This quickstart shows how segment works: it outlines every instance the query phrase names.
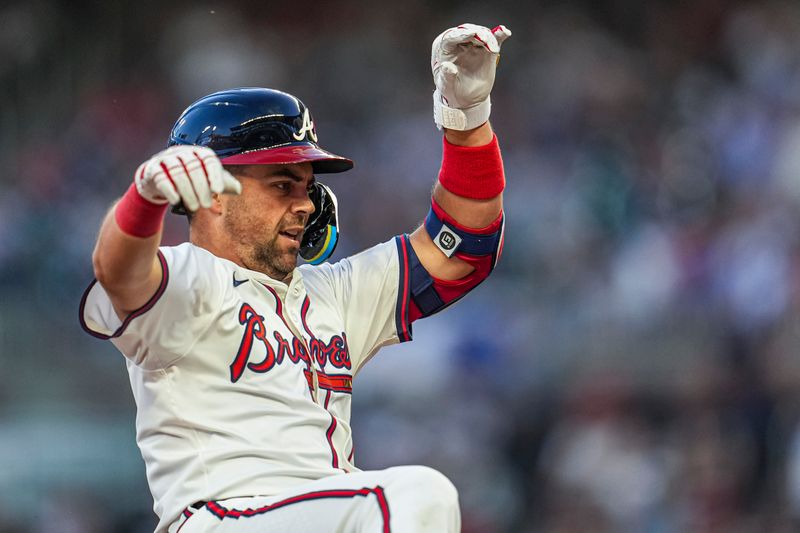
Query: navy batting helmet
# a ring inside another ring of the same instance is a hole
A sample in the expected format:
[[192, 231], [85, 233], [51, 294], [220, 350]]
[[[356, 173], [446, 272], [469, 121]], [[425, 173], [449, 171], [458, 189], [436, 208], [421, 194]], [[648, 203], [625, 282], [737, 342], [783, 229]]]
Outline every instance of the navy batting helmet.
[[[286, 164], [310, 162], [314, 173], [339, 173], [354, 167], [351, 160], [322, 149], [317, 145], [317, 136], [310, 110], [297, 98], [287, 93], [265, 88], [237, 88], [210, 94], [191, 104], [181, 115], [171, 131], [168, 145], [195, 145], [208, 147], [216, 153], [223, 165]], [[310, 195], [315, 205], [315, 212], [307, 223], [299, 255], [312, 264], [319, 264], [332, 254], [338, 239], [338, 222], [336, 198], [330, 188], [317, 181]], [[185, 213], [181, 205], [172, 211]]]

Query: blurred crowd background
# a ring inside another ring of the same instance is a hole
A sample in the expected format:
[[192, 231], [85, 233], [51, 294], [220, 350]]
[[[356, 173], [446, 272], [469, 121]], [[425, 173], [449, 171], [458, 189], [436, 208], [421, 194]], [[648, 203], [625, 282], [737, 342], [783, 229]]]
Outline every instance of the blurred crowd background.
[[[505, 45], [493, 95], [492, 121], [502, 145], [507, 173], [505, 254], [494, 276], [454, 308], [414, 325], [415, 342], [383, 350], [355, 380], [353, 421], [359, 466], [365, 469], [412, 463], [430, 464], [448, 474], [460, 490], [465, 533], [612, 532], [786, 532], [800, 529], [800, 114], [800, 3], [794, 1], [654, 0], [456, 2], [409, 0], [389, 4], [352, 0], [324, 2], [77, 2], [35, 0], [0, 4], [0, 532], [137, 533], [152, 531], [155, 521], [134, 434], [134, 406], [123, 359], [111, 345], [84, 335], [77, 324], [78, 300], [92, 275], [90, 257], [97, 228], [110, 203], [125, 190], [138, 163], [165, 146], [168, 131], [183, 108], [203, 94], [234, 86], [267, 86], [286, 90], [302, 98], [313, 111], [322, 145], [357, 161], [350, 174], [324, 178], [339, 194], [343, 237], [335, 259], [414, 229], [427, 212], [429, 193], [440, 163], [441, 139], [431, 120], [430, 43], [439, 32], [458, 23], [506, 24], [515, 34]], [[172, 245], [187, 238], [185, 219], [170, 216], [164, 241]]]

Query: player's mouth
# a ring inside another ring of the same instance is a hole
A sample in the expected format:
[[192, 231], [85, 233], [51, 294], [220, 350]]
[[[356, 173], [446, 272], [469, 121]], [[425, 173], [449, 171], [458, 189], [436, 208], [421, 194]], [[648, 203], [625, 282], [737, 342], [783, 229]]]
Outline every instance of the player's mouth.
[[295, 227], [293, 228], [287, 228], [279, 232], [280, 235], [295, 242], [299, 245], [302, 239], [304, 227]]

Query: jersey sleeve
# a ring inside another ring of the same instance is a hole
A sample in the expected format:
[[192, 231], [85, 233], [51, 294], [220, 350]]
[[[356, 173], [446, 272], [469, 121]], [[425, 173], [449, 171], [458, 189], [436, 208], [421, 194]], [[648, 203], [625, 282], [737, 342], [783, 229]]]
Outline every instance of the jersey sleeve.
[[402, 235], [333, 264], [320, 265], [321, 272], [331, 285], [344, 322], [348, 348], [355, 372], [382, 346], [411, 340], [411, 328], [408, 320], [409, 290], [408, 255], [408, 235]]
[[107, 294], [100, 283], [94, 280], [85, 291], [80, 306], [80, 322], [85, 331], [95, 337], [110, 340], [132, 362], [146, 369], [158, 369], [167, 367], [182, 357], [209, 326], [222, 301], [225, 284], [221, 282], [222, 268], [211, 255], [189, 244], [176, 247], [162, 247], [157, 254], [162, 267], [162, 279], [158, 289], [148, 302], [122, 320], [117, 315]]

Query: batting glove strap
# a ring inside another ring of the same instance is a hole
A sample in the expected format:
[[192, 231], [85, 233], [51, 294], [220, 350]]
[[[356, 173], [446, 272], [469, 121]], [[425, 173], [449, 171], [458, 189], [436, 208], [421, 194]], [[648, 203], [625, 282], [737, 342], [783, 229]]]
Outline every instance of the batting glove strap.
[[434, 103], [434, 120], [438, 128], [445, 128], [457, 130], [467, 130], [477, 128], [488, 120], [491, 108], [491, 104], [489, 96], [493, 86], [502, 43], [511, 35], [510, 30], [501, 25], [491, 29], [473, 24], [466, 23], [444, 31], [432, 42], [431, 67], [435, 90], [433, 97]]
[[485, 100], [467, 109], [461, 109], [449, 107], [446, 103], [440, 91], [436, 89], [433, 94], [433, 106], [434, 120], [439, 131], [444, 128], [462, 131], [476, 128], [488, 121], [491, 110], [491, 101], [488, 95]]

